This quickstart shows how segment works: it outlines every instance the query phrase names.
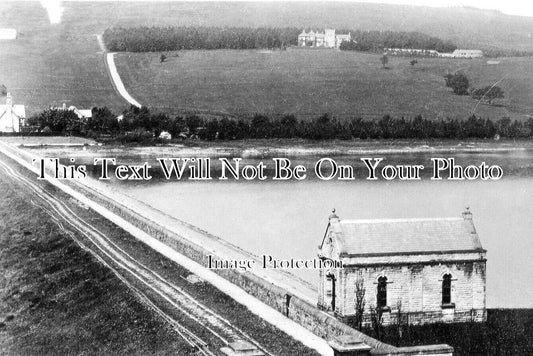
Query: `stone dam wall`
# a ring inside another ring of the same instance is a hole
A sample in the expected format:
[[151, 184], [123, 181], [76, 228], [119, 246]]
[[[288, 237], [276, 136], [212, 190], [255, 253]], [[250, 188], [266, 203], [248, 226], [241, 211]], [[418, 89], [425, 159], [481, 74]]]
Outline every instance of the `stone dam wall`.
[[[320, 311], [317, 307], [289, 293], [284, 289], [263, 279], [248, 271], [243, 272], [232, 269], [221, 269], [213, 271], [241, 288], [250, 294], [306, 328], [315, 334], [329, 341], [338, 336], [351, 335], [373, 348], [370, 354], [381, 355], [452, 355], [453, 349], [447, 345], [431, 345], [427, 346], [398, 348], [381, 342], [362, 333], [344, 324], [328, 313]], [[120, 204], [78, 183], [75, 188], [85, 195], [123, 218], [137, 227], [200, 264], [205, 265], [208, 255], [213, 255], [213, 251], [208, 251], [163, 226], [140, 215], [131, 209]], [[191, 225], [191, 229], [205, 233], [201, 230]], [[224, 258], [224, 256], [214, 256], [218, 258]]]
[[[286, 290], [248, 271], [244, 272], [232, 269], [214, 270], [217, 274], [243, 289], [245, 291], [327, 341], [331, 341], [339, 336], [349, 335], [371, 347], [370, 355], [433, 355], [452, 356], [453, 348], [447, 345], [434, 345], [411, 347], [396, 347], [386, 344], [368, 336], [348, 326], [329, 314], [320, 310], [314, 305], [290, 293]], [[64, 179], [63, 183], [119, 216], [138, 228], [196, 262], [202, 265], [206, 265], [207, 256], [212, 254], [216, 258], [223, 258], [195, 243], [158, 223], [143, 216], [132, 209], [96, 190], [88, 184], [78, 181]], [[27, 153], [15, 148], [10, 148], [10, 152], [23, 159], [31, 164], [31, 158]], [[194, 226], [180, 222], [196, 233], [201, 233], [213, 239], [221, 240]], [[244, 257], [250, 257], [246, 253], [236, 247], [236, 250], [242, 252]]]

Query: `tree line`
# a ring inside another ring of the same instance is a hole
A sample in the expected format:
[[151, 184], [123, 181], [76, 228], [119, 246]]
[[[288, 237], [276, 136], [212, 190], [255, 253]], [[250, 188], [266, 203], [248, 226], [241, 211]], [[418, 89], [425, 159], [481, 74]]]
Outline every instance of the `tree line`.
[[[206, 26], [188, 27], [184, 26], [154, 27], [141, 26], [143, 27], [118, 27], [105, 29], [103, 36], [104, 42], [110, 51], [149, 52], [159, 52], [186, 49], [194, 50], [203, 49], [242, 49], [283, 48], [297, 45], [301, 29], [292, 27], [280, 28], [265, 27], [257, 28], [233, 27], [212, 27]], [[341, 43], [341, 49], [346, 50], [379, 52], [386, 48], [434, 50], [443, 53], [453, 52], [457, 47], [455, 43], [419, 32], [389, 31], [339, 30], [338, 33], [346, 33], [350, 32], [353, 40]], [[488, 48], [482, 47], [485, 57], [532, 56], [533, 52], [521, 50], [506, 50], [492, 47]]]
[[489, 47], [491, 48], [484, 47], [479, 48], [482, 49], [484, 56], [489, 58], [508, 57], [528, 57], [533, 56], [533, 51], [529, 50], [504, 49]]
[[435, 50], [442, 53], [453, 52], [457, 47], [454, 43], [432, 36], [418, 32], [381, 31], [363, 31], [359, 30], [351, 32], [352, 38], [350, 42], [346, 41], [341, 44], [341, 50], [371, 51], [376, 52], [381, 51], [385, 48], [417, 49], [430, 50]]
[[533, 118], [523, 121], [504, 118], [495, 121], [473, 115], [464, 120], [450, 118], [435, 120], [426, 119], [419, 115], [411, 119], [393, 117], [387, 114], [378, 120], [369, 120], [358, 118], [341, 121], [326, 114], [310, 120], [299, 120], [293, 115], [287, 115], [280, 118], [270, 118], [265, 115], [257, 114], [250, 118], [234, 118], [230, 117], [206, 119], [195, 115], [171, 117], [165, 113], [153, 113], [146, 107], [139, 108], [132, 106], [123, 112], [122, 119], [118, 120], [115, 114], [107, 108], [93, 108], [91, 118], [79, 119], [72, 111], [57, 109], [46, 110], [30, 118], [29, 123], [35, 132], [77, 135], [97, 138], [103, 135], [122, 142], [148, 141], [159, 138], [162, 132], [168, 132], [173, 138], [215, 140], [297, 138], [314, 140], [385, 139], [452, 139], [505, 137], [510, 138], [533, 138]]
[[111, 51], [145, 52], [168, 51], [187, 49], [248, 49], [271, 48], [283, 48], [290, 45], [297, 45], [297, 40], [300, 30], [296, 28], [275, 28], [265, 27], [255, 28], [233, 27], [180, 27], [136, 27], [126, 28], [120, 27], [106, 29], [103, 35], [103, 39], [107, 48]]
[[[242, 49], [281, 48], [298, 44], [298, 36], [302, 29], [288, 27], [284, 28], [261, 27], [257, 28], [231, 27], [180, 27], [119, 27], [106, 29], [103, 35], [104, 41], [109, 51], [149, 52], [178, 50], [183, 49]], [[441, 52], [451, 52], [457, 48], [453, 43], [431, 36], [417, 32], [381, 31], [358, 31], [339, 30], [338, 33], [346, 33], [350, 32], [354, 41], [342, 43], [341, 49], [347, 50], [370, 51], [381, 51], [385, 48], [412, 48], [434, 50]]]

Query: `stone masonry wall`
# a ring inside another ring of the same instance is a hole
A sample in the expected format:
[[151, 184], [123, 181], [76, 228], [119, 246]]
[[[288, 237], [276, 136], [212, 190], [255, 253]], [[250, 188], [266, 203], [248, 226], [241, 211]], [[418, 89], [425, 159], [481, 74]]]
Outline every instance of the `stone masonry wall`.
[[[365, 292], [365, 315], [368, 322], [371, 308], [377, 305], [377, 282], [379, 277], [387, 276], [387, 305], [391, 310], [383, 314], [384, 324], [395, 323], [399, 313], [403, 321], [407, 321], [414, 324], [441, 321], [447, 322], [486, 321], [485, 289], [486, 277], [484, 260], [466, 262], [440, 263], [417, 265], [395, 265], [383, 267], [348, 267], [341, 271], [342, 284], [338, 287], [337, 312], [340, 317], [349, 317], [355, 314], [355, 288], [357, 276], [363, 277]], [[455, 307], [442, 307], [442, 280], [445, 273], [452, 274], [451, 302]]]
[[[241, 272], [230, 269], [224, 269], [218, 270], [214, 269], [213, 271], [241, 288], [251, 295], [277, 310], [311, 331], [316, 335], [330, 341], [336, 336], [351, 334], [376, 350], [394, 352], [397, 348], [374, 339], [346, 325], [329, 314], [321, 311], [314, 306], [295, 296], [290, 296], [289, 312], [288, 314], [286, 300], [288, 292], [283, 289], [256, 276], [250, 272]], [[77, 191], [82, 190], [83, 194], [125, 219], [133, 225], [154, 237], [200, 264], [205, 265], [206, 255], [213, 255], [212, 251], [206, 251], [200, 246], [196, 245], [165, 228], [104, 196], [95, 192], [76, 182], [67, 182], [74, 186]], [[219, 259], [223, 256], [215, 256]]]

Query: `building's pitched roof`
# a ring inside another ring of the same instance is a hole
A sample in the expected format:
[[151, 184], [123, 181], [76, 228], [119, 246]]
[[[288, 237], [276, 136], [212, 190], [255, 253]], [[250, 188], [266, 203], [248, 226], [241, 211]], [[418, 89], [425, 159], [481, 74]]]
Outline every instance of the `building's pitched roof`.
[[92, 110], [90, 109], [79, 109], [74, 106], [70, 106], [68, 109], [69, 111], [73, 111], [80, 119], [84, 118], [88, 118], [92, 117]]
[[63, 106], [57, 107], [50, 107], [50, 109], [59, 110], [71, 111], [77, 115], [79, 119], [87, 118], [91, 118], [92, 116], [92, 109], [79, 109], [76, 107], [72, 105], [71, 106], [67, 108], [66, 104], [63, 104]]
[[[314, 30], [310, 30], [310, 31], [308, 34], [304, 29], [298, 36], [302, 36], [316, 35], [320, 35], [325, 36], [325, 32], [320, 32], [318, 29], [315, 33]], [[351, 33], [343, 34], [336, 33], [335, 36], [340, 37], [350, 37], [351, 35]], [[333, 29], [332, 28], [331, 31], [336, 31]], [[330, 30], [330, 29], [326, 29], [326, 30]]]
[[475, 54], [483, 54], [483, 51], [481, 50], [462, 49], [457, 49], [452, 53], [458, 53]]
[[316, 35], [324, 35], [324, 33], [323, 32], [319, 32], [319, 30], [318, 30], [315, 32], [314, 30], [310, 30], [310, 32], [306, 33], [304, 29], [302, 32], [302, 33], [299, 34], [299, 36], [303, 36]]
[[92, 117], [92, 110], [90, 109], [78, 109], [78, 111], [83, 117], [87, 118]]
[[0, 40], [7, 39], [16, 39], [17, 35], [17, 33], [16, 29], [10, 28], [0, 28]]
[[338, 250], [341, 255], [355, 256], [362, 255], [373, 255], [430, 253], [484, 251], [481, 244], [471, 218], [433, 218], [431, 219], [394, 219], [372, 220], [350, 220], [340, 221], [336, 219], [330, 221], [330, 227], [334, 231], [338, 246]]
[[[12, 114], [13, 114], [18, 118], [25, 118], [25, 106], [23, 105], [12, 105]], [[0, 118], [2, 117], [6, 114], [7, 106], [8, 105], [0, 105]]]

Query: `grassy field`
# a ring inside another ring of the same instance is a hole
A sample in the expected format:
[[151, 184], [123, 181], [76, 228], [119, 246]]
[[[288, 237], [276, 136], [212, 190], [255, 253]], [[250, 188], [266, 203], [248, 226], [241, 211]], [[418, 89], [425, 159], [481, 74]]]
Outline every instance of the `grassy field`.
[[410, 117], [421, 114], [425, 117], [467, 117], [477, 104], [470, 96], [456, 96], [444, 84], [444, 74], [461, 70], [471, 79], [471, 86], [478, 87], [489, 85], [503, 78], [500, 84], [507, 97], [496, 105], [478, 105], [476, 112], [482, 116], [497, 119], [506, 116], [513, 118], [524, 118], [533, 112], [533, 84], [529, 78], [533, 71], [533, 58], [502, 58], [499, 64], [491, 65], [484, 59], [471, 60], [423, 58], [414, 66], [409, 65], [410, 58], [391, 56], [387, 69], [382, 68], [379, 55], [365, 53], [324, 50], [289, 49], [288, 51], [243, 51], [231, 50], [209, 51], [180, 51], [177, 58], [172, 52], [166, 62], [160, 64], [159, 53], [121, 53], [118, 58], [118, 69], [130, 93], [141, 102], [151, 106], [184, 109], [196, 108], [208, 111], [236, 114], [266, 113], [271, 115], [292, 113], [300, 117], [316, 117], [323, 113], [329, 113], [341, 117], [352, 117], [379, 118], [385, 114]]

